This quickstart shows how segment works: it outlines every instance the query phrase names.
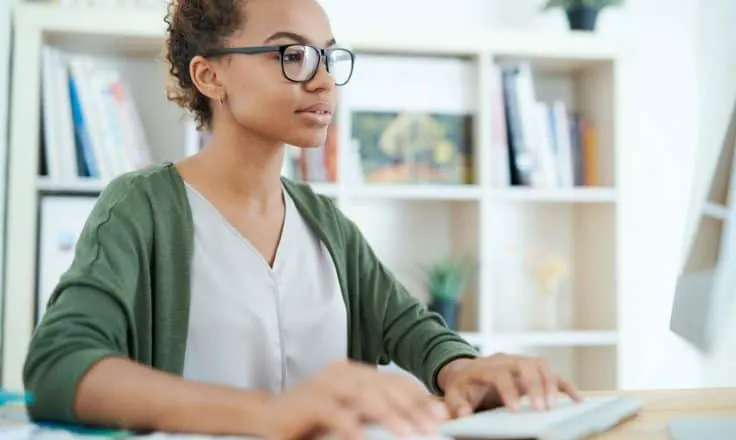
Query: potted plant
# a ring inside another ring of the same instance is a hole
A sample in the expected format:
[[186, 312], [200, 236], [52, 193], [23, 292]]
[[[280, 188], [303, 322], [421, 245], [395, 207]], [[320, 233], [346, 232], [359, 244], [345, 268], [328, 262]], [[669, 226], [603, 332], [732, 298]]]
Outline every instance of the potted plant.
[[598, 16], [600, 11], [605, 8], [619, 6], [623, 4], [623, 0], [548, 0], [542, 9], [547, 10], [554, 8], [560, 8], [565, 9], [570, 29], [577, 30], [591, 31], [595, 29]]
[[429, 310], [439, 314], [450, 329], [457, 330], [460, 310], [460, 298], [475, 271], [474, 265], [464, 259], [445, 258], [431, 265], [427, 271], [427, 284], [430, 300], [428, 306]]

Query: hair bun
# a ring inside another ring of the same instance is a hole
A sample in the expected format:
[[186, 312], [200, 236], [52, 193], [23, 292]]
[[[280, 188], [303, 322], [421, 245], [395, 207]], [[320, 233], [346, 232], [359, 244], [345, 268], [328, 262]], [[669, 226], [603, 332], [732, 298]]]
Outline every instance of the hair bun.
[[192, 80], [189, 70], [190, 63], [194, 57], [207, 50], [218, 47], [240, 27], [242, 21], [241, 8], [245, 0], [171, 0], [168, 5], [166, 17], [163, 21], [167, 24], [166, 59], [169, 65], [168, 72], [171, 80], [167, 89], [167, 98], [184, 109], [192, 113], [199, 129], [205, 129], [211, 126], [212, 112], [209, 98], [202, 94]]

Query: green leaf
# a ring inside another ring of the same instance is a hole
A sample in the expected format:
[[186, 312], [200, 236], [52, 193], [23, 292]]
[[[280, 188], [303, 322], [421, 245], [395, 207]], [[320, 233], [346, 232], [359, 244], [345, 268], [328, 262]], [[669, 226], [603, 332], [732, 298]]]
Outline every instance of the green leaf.
[[427, 287], [431, 298], [453, 301], [457, 300], [461, 295], [475, 272], [475, 265], [464, 259], [457, 260], [446, 258], [435, 263], [426, 269], [427, 283]]

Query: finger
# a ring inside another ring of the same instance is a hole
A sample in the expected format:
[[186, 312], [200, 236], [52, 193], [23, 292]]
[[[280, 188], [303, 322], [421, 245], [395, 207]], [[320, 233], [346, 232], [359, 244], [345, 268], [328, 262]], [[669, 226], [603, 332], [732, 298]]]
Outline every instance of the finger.
[[448, 412], [451, 418], [465, 417], [473, 413], [473, 408], [468, 395], [463, 390], [458, 387], [449, 389], [445, 396], [445, 404], [448, 410]]
[[394, 383], [390, 384], [384, 388], [384, 392], [392, 405], [394, 411], [398, 414], [405, 420], [410, 423], [421, 433], [429, 435], [436, 432], [438, 424], [448, 418], [447, 411], [444, 405], [411, 380], [401, 377]]
[[433, 396], [429, 396], [424, 402], [424, 407], [433, 424], [436, 425], [449, 419], [449, 414], [447, 408], [442, 401]]
[[542, 377], [536, 362], [523, 361], [519, 363], [517, 368], [518, 372], [517, 380], [521, 390], [529, 396], [531, 407], [535, 410], [543, 410], [546, 406], [545, 402], [546, 398]]
[[517, 387], [516, 381], [510, 371], [503, 371], [494, 374], [495, 376], [494, 383], [502, 402], [507, 407], [515, 411], [519, 409], [519, 393]]
[[571, 397], [574, 401], [579, 402], [583, 401], [583, 397], [578, 388], [570, 382], [562, 379], [558, 379], [558, 390]]
[[551, 373], [546, 363], [540, 361], [539, 366], [539, 371], [542, 381], [542, 385], [546, 396], [545, 400], [546, 406], [549, 409], [555, 405], [558, 391], [558, 384], [557, 377]]
[[352, 412], [361, 423], [372, 422], [386, 425], [386, 411], [381, 412], [381, 402], [379, 398], [369, 391], [374, 389], [364, 370], [347, 366], [342, 366], [338, 364], [336, 368], [342, 368], [341, 375], [330, 381], [326, 379], [319, 383], [319, 389], [312, 395], [320, 395], [333, 401], [338, 405]]
[[[497, 395], [499, 403], [513, 410], [517, 410], [519, 406], [520, 391], [518, 388], [517, 378], [520, 374], [518, 361], [506, 362], [505, 358], [504, 363], [500, 363], [500, 367], [495, 365], [484, 368], [477, 368], [472, 378], [473, 384], [483, 387], [483, 395], [487, 395], [495, 391]], [[472, 396], [469, 395], [465, 398], [472, 402]]]
[[292, 421], [284, 426], [277, 432], [267, 437], [272, 440], [295, 440], [312, 437], [326, 433], [331, 434], [341, 439], [362, 440], [363, 436], [363, 430], [356, 413], [343, 406], [338, 402], [328, 398], [310, 399], [309, 404], [302, 407], [303, 414], [291, 414]]
[[360, 420], [357, 414], [349, 409], [335, 402], [331, 402], [325, 404], [319, 408], [317, 420], [319, 426], [323, 429], [335, 434], [338, 439], [363, 440], [363, 428]]
[[326, 374], [322, 375], [323, 382], [322, 385], [329, 388], [338, 389], [349, 392], [356, 392], [361, 389], [374, 378], [377, 373], [376, 369], [365, 364], [352, 361], [335, 361], [329, 368]]
[[371, 388], [363, 390], [354, 394], [346, 400], [347, 405], [354, 409], [366, 422], [374, 423], [386, 428], [394, 434], [401, 437], [416, 435], [418, 431], [412, 424], [395, 411], [390, 402], [381, 389], [372, 384]]
[[416, 422], [418, 410], [416, 403], [419, 399], [419, 393], [423, 390], [418, 385], [404, 377], [374, 370], [361, 387], [348, 395], [344, 395], [342, 399], [347, 399], [348, 404], [353, 406], [369, 421], [383, 426], [396, 435], [403, 437], [417, 435], [423, 432], [422, 422]]
[[427, 396], [423, 399], [407, 399], [405, 395], [401, 397], [399, 390], [395, 389], [387, 389], [386, 392], [393, 406], [393, 411], [401, 416], [403, 420], [412, 425], [417, 433], [427, 435], [435, 434], [441, 421], [446, 420], [446, 416], [440, 418], [439, 414], [446, 414], [447, 410], [440, 402]]
[[[419, 434], [421, 430], [413, 422], [417, 408], [413, 404], [412, 397], [417, 396], [423, 391], [419, 385], [405, 377], [391, 373], [381, 372], [375, 369], [356, 364], [342, 365], [342, 375], [340, 381], [333, 381], [329, 386], [332, 394], [343, 404], [352, 408], [366, 421], [378, 424], [399, 436], [409, 436]], [[396, 405], [394, 396], [399, 393], [398, 402], [410, 400], [412, 404], [407, 403], [406, 406], [414, 406], [411, 410], [403, 411]], [[396, 389], [398, 393], [388, 394], [387, 389]]]

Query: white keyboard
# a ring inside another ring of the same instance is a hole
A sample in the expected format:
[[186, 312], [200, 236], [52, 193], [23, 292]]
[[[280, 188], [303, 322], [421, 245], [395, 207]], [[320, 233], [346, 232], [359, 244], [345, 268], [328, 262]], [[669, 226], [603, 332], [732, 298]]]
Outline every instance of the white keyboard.
[[[505, 440], [523, 439], [528, 440], [577, 440], [609, 429], [628, 417], [637, 413], [642, 408], [642, 402], [637, 399], [617, 397], [591, 397], [578, 404], [567, 398], [560, 398], [553, 408], [547, 411], [537, 411], [532, 409], [527, 400], [522, 401], [520, 409], [516, 411], [503, 408], [483, 412], [443, 423], [437, 436], [412, 437], [412, 440], [446, 440], [450, 439]], [[369, 428], [366, 433], [366, 440], [396, 440], [391, 434], [379, 428]]]
[[521, 409], [514, 411], [504, 408], [478, 413], [471, 416], [450, 421], [442, 425], [441, 433], [452, 438], [483, 439], [525, 439], [548, 440], [575, 440], [609, 429], [624, 419], [638, 412], [643, 403], [636, 399], [614, 397], [591, 397], [578, 404], [568, 398], [559, 399], [551, 410], [543, 411], [533, 410], [527, 400], [522, 402]]

